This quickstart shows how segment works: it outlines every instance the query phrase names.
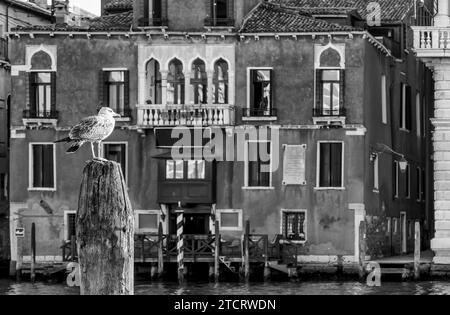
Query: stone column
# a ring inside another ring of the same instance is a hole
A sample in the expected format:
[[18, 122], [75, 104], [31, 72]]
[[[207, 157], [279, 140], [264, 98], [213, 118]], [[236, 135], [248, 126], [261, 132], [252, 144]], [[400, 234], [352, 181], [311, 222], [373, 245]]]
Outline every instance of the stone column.
[[214, 85], [213, 81], [214, 75], [214, 69], [211, 69], [207, 71], [208, 85], [208, 94], [207, 92], [208, 98], [208, 105], [212, 106], [215, 102], [214, 91]]
[[434, 22], [435, 26], [440, 27], [446, 27], [450, 26], [449, 7], [449, 0], [438, 0], [438, 11], [436, 17], [435, 15]]
[[433, 137], [434, 153], [434, 172], [435, 204], [435, 237], [432, 241], [431, 246], [435, 253], [434, 264], [450, 264], [450, 59], [442, 59], [440, 63], [434, 65], [435, 87], [435, 119], [431, 119], [435, 129]]

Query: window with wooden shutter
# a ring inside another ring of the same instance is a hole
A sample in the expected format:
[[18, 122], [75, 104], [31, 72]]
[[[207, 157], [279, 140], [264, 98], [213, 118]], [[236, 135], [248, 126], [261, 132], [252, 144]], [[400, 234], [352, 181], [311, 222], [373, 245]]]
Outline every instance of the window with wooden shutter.
[[303, 242], [307, 240], [307, 236], [306, 215], [306, 211], [285, 211], [282, 218], [283, 222], [282, 227], [283, 228], [282, 233], [284, 238], [295, 241], [299, 241]]
[[319, 188], [339, 188], [343, 187], [343, 143], [320, 143], [319, 146]]
[[54, 175], [55, 170], [54, 151], [54, 144], [32, 144], [31, 149], [32, 151], [30, 157], [32, 158], [31, 165], [31, 187], [41, 189], [51, 189], [55, 188]]

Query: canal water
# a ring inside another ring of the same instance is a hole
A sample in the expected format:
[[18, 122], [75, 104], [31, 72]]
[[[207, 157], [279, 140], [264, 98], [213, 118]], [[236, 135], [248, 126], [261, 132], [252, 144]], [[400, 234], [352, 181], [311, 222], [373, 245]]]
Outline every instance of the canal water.
[[[284, 282], [258, 283], [250, 284], [228, 283], [213, 284], [211, 283], [188, 283], [182, 286], [175, 283], [137, 283], [135, 290], [137, 295], [450, 295], [450, 282], [421, 282], [417, 283], [411, 282], [389, 282], [383, 283], [381, 287], [375, 288], [371, 288], [361, 283], [355, 282], [304, 282], [300, 283]], [[55, 284], [39, 283], [33, 284], [24, 282], [19, 284], [9, 280], [0, 280], [0, 295], [78, 295], [80, 290], [71, 288], [61, 284]]]

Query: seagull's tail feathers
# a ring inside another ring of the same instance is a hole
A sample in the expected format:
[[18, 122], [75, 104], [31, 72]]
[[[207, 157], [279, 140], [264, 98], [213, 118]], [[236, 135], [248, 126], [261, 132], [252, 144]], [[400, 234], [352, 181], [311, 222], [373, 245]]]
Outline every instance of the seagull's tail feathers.
[[68, 137], [60, 140], [58, 140], [53, 143], [65, 143], [73, 141]]
[[68, 154], [72, 154], [77, 152], [81, 147], [84, 143], [85, 142], [75, 142], [77, 143], [73, 143], [70, 148], [65, 152]]

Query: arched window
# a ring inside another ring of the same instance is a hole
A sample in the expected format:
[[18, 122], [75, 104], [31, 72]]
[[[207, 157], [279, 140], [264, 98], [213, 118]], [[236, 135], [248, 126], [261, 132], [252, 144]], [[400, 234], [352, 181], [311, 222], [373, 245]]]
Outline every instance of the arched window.
[[191, 71], [192, 75], [191, 80], [191, 84], [193, 91], [194, 100], [194, 104], [207, 104], [207, 98], [208, 86], [206, 68], [204, 61], [200, 59], [197, 59], [193, 62]]
[[169, 70], [167, 80], [167, 104], [185, 104], [185, 78], [183, 72], [183, 66], [180, 60], [174, 58], [169, 64]]
[[214, 65], [214, 75], [213, 79], [214, 89], [214, 104], [228, 104], [228, 83], [229, 85], [228, 76], [228, 64], [224, 59], [219, 59]]
[[52, 68], [52, 60], [50, 56], [46, 52], [42, 51], [38, 51], [32, 56], [31, 63], [31, 70], [49, 70], [49, 72]]
[[147, 104], [162, 104], [162, 81], [160, 69], [160, 64], [155, 59], [151, 59], [146, 66], [146, 100]]

